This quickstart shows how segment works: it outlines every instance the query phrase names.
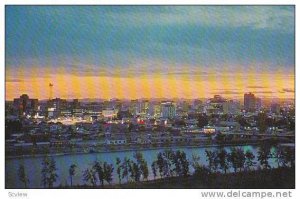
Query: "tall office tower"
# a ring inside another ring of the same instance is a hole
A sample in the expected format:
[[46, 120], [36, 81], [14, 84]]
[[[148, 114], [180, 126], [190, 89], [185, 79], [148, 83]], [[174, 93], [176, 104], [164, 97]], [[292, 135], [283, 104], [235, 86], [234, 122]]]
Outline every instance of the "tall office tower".
[[255, 111], [255, 95], [253, 93], [249, 92], [250, 93], [245, 93], [244, 96], [244, 109], [247, 111], [251, 112]]

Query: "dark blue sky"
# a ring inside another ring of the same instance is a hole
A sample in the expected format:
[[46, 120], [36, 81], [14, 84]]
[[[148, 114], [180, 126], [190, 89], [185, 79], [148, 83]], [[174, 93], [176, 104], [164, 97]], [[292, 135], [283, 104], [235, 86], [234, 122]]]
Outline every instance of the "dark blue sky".
[[168, 72], [173, 65], [175, 71], [179, 72], [182, 65], [194, 68], [222, 70], [224, 68], [234, 71], [238, 67], [258, 71], [289, 71], [294, 70], [294, 6], [288, 6], [161, 6], [28, 6], [6, 6], [6, 64], [7, 70], [34, 66], [41, 67], [49, 67], [53, 71], [57, 67], [63, 67], [67, 69], [76, 69], [76, 74], [85, 75], [85, 65], [91, 67], [96, 73], [104, 68], [116, 68], [129, 69], [133, 67], [138, 68], [140, 63], [151, 67], [161, 62], [159, 72]]

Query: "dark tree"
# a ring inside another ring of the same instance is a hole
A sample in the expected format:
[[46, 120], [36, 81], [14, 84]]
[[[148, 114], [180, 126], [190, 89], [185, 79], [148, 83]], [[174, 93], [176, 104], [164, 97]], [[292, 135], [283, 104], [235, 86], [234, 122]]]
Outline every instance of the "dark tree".
[[29, 180], [25, 171], [24, 165], [19, 165], [18, 174], [19, 180], [24, 183], [24, 188], [26, 189], [27, 187], [28, 182], [29, 184]]
[[130, 166], [129, 170], [131, 179], [132, 179], [136, 182], [139, 182], [140, 180], [141, 173], [139, 167], [137, 163], [133, 161], [132, 160]]
[[235, 174], [237, 172], [238, 164], [238, 160], [237, 149], [233, 147], [232, 149], [231, 147], [231, 151], [228, 155], [228, 161], [229, 161], [231, 165], [234, 170]]
[[200, 167], [200, 156], [197, 155], [193, 153], [192, 155], [192, 159], [191, 164], [194, 169], [195, 170]]
[[220, 167], [224, 172], [226, 174], [229, 167], [228, 158], [227, 159], [228, 155], [228, 154], [226, 150], [225, 149], [221, 149], [218, 154], [219, 163]]
[[48, 188], [52, 188], [54, 183], [55, 183], [58, 177], [57, 173], [55, 172], [57, 171], [56, 164], [55, 160], [53, 158], [49, 159], [49, 157], [45, 157], [42, 163], [42, 172], [41, 170], [42, 178], [42, 183], [44, 186], [44, 187], [48, 186]]
[[129, 172], [130, 166], [130, 161], [131, 163], [130, 159], [129, 159], [126, 157], [125, 157], [121, 166], [122, 170], [122, 179], [126, 178], [127, 180], [128, 183]]
[[92, 185], [93, 186], [95, 187], [97, 184], [96, 171], [93, 169], [89, 169], [87, 168], [83, 173], [83, 180], [86, 182], [90, 182]]
[[185, 152], [178, 150], [174, 153], [173, 154], [172, 158], [172, 162], [175, 166], [176, 167], [172, 170], [178, 175], [176, 176], [188, 176], [189, 170], [189, 163], [186, 157], [186, 156]]
[[121, 162], [120, 158], [116, 158], [117, 171], [119, 182], [119, 184], [121, 184], [122, 176], [121, 175], [122, 169]]
[[187, 159], [186, 155], [184, 151], [180, 151], [182, 152], [179, 152], [179, 159], [181, 166], [181, 171], [180, 175], [185, 176], [185, 177], [189, 175], [189, 161]]
[[157, 166], [158, 168], [157, 163], [155, 160], [151, 165], [152, 171], [154, 178], [155, 179], [157, 175], [157, 168], [158, 170]]
[[210, 171], [213, 172], [215, 172], [217, 170], [218, 162], [217, 157], [217, 153], [214, 151], [205, 150], [208, 163], [209, 163], [209, 167], [208, 165]]
[[255, 157], [253, 153], [249, 150], [247, 150], [245, 154], [245, 158], [246, 158], [245, 160], [246, 168], [250, 170], [251, 170], [252, 167], [255, 166], [255, 162], [254, 161]]
[[[166, 150], [162, 152], [160, 152], [157, 154], [157, 158], [156, 162], [161, 179], [163, 177], [169, 177], [173, 176], [174, 172], [176, 173], [176, 165], [175, 162], [181, 160], [174, 159], [175, 154], [176, 155], [174, 151], [170, 150]], [[178, 166], [177, 167], [179, 167], [180, 162], [178, 162]]]
[[69, 169], [69, 173], [71, 186], [73, 186], [73, 176], [74, 176], [76, 172], [76, 167], [78, 167], [74, 164], [70, 165]]
[[109, 184], [111, 184], [111, 183], [113, 179], [112, 176], [113, 178], [113, 174], [114, 168], [112, 164], [107, 164], [109, 163], [105, 162], [103, 164], [103, 176], [105, 181]]
[[165, 176], [169, 177], [172, 176], [173, 176], [172, 161], [173, 156], [174, 152], [171, 150], [166, 150], [163, 152], [164, 162], [164, 172]]
[[173, 173], [174, 171], [176, 175], [179, 176], [181, 175], [182, 170], [180, 162], [180, 152], [179, 150], [175, 152], [172, 156], [172, 164], [176, 165], [175, 166], [175, 168], [173, 169]]
[[245, 159], [245, 155], [243, 149], [240, 147], [239, 146], [236, 150], [237, 158], [237, 166], [240, 170], [240, 171], [244, 168], [246, 157]]
[[276, 162], [277, 162], [277, 166], [280, 167], [286, 167], [285, 157], [284, 155], [284, 151], [282, 147], [277, 147], [275, 152], [272, 155], [273, 159], [274, 157]]
[[[133, 156], [136, 161], [137, 166], [138, 168], [138, 172], [137, 170], [136, 175], [138, 175], [143, 176], [143, 180], [148, 179], [149, 174], [148, 165], [147, 167], [147, 162], [144, 158], [142, 153], [140, 152], [135, 152]], [[140, 180], [139, 178], [138, 182]]]
[[161, 152], [160, 151], [157, 155], [157, 159], [156, 164], [157, 164], [161, 179], [163, 177], [164, 165], [164, 160], [163, 156]]
[[103, 188], [104, 185], [104, 174], [105, 176], [104, 171], [104, 169], [100, 162], [96, 161], [95, 160], [92, 170], [94, 171], [98, 174], [98, 178], [100, 183]]
[[204, 181], [208, 179], [210, 177], [208, 177], [211, 172], [208, 168], [202, 165], [200, 165], [200, 157], [198, 155], [192, 154], [192, 160], [191, 164], [194, 169], [194, 173], [193, 175], [200, 179], [202, 179]]
[[263, 168], [264, 169], [269, 169], [270, 167], [268, 160], [270, 156], [270, 148], [268, 146], [264, 145], [260, 147], [258, 153], [258, 160], [260, 163], [260, 164]]

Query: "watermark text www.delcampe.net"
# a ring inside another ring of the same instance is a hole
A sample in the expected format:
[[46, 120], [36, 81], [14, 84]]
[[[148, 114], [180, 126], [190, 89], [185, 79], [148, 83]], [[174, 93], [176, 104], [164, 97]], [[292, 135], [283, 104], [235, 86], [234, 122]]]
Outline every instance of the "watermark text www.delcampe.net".
[[257, 198], [261, 199], [274, 198], [292, 198], [292, 191], [242, 191], [240, 190], [236, 191], [233, 190], [229, 191], [213, 191], [201, 192], [201, 198]]

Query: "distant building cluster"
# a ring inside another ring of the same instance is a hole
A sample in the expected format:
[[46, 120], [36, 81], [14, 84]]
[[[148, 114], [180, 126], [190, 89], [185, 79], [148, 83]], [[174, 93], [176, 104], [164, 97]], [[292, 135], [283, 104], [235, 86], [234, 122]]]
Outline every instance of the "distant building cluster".
[[174, 99], [170, 100], [162, 99], [142, 99], [126, 100], [116, 99], [92, 101], [84, 101], [77, 99], [65, 99], [57, 98], [45, 100], [31, 99], [28, 95], [24, 94], [12, 101], [6, 101], [6, 152], [13, 154], [22, 154], [31, 153], [35, 150], [45, 152], [95, 151], [107, 149], [105, 147], [117, 145], [132, 147], [138, 146], [191, 145], [198, 145], [202, 143], [223, 142], [242, 140], [255, 140], [272, 136], [282, 136], [288, 139], [294, 135], [295, 117], [295, 108], [294, 101], [286, 100], [276, 100], [263, 101], [252, 93], [245, 93], [243, 101], [227, 99], [219, 95], [206, 99]]

